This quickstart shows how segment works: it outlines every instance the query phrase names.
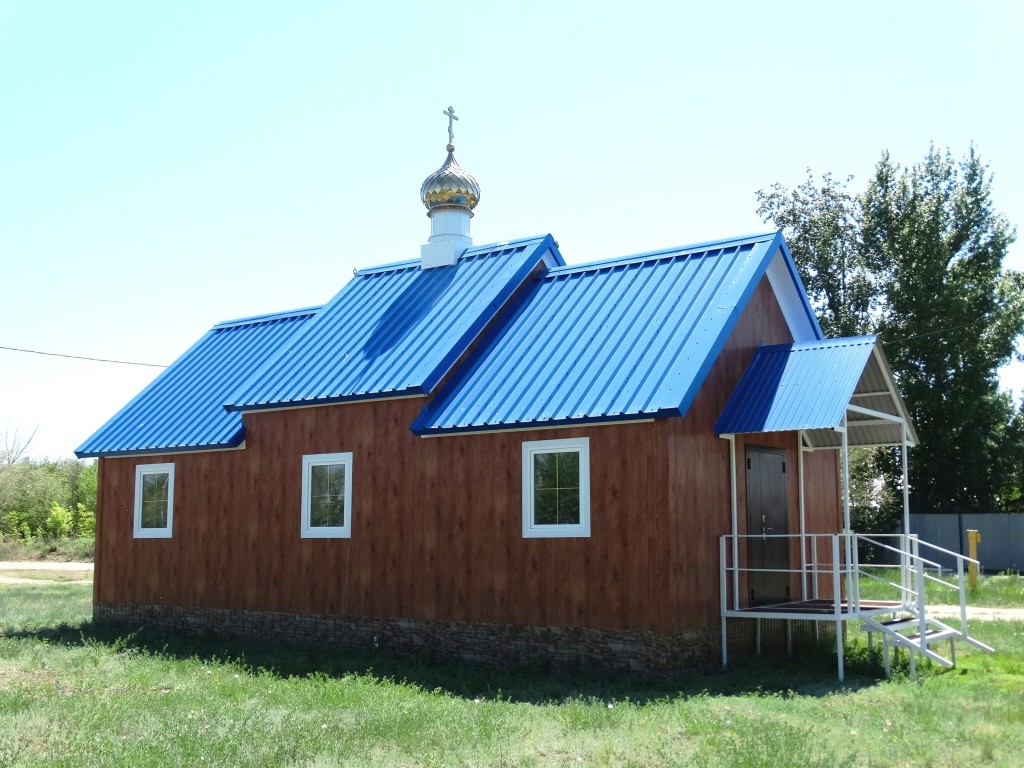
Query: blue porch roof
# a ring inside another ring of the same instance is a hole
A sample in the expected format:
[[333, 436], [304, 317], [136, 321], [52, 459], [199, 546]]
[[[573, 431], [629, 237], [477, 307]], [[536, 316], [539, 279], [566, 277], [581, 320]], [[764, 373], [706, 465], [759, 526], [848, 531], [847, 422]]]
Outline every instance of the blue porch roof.
[[280, 345], [314, 316], [319, 308], [301, 310], [260, 316], [222, 323], [215, 326], [75, 451], [78, 457], [134, 455], [232, 448], [241, 444], [245, 436], [245, 428], [240, 414], [227, 412], [221, 405], [240, 380], [251, 374], [276, 352]]
[[838, 447], [842, 441], [840, 430], [847, 429], [849, 445], [899, 445], [902, 440], [901, 418], [907, 426], [908, 442], [913, 446], [917, 438], [876, 337], [872, 335], [761, 347], [755, 354], [714, 428], [716, 434], [734, 434], [804, 430], [812, 447]]
[[430, 393], [488, 323], [539, 264], [564, 264], [551, 235], [502, 244], [470, 248], [454, 266], [422, 270], [419, 259], [361, 271], [311, 321], [277, 351], [254, 375], [236, 380], [237, 387], [222, 402], [232, 412]]
[[[423, 411], [412, 427], [415, 434], [430, 435], [536, 426], [554, 426], [684, 415], [773, 257], [781, 254], [794, 280], [799, 281], [780, 232], [744, 237], [602, 262], [556, 268], [538, 276], [512, 307], [506, 321], [492, 329], [456, 379], [449, 383]], [[814, 337], [821, 334], [802, 288], [799, 292]]]

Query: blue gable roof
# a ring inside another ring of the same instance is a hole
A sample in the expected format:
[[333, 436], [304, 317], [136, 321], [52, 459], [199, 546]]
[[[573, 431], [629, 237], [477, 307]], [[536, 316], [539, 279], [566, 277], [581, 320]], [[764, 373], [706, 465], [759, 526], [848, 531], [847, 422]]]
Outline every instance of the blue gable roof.
[[309, 405], [430, 393], [501, 307], [546, 258], [553, 264], [563, 264], [552, 237], [548, 236], [468, 249], [454, 266], [423, 270], [417, 260], [361, 271], [319, 312], [316, 318], [293, 337], [249, 379], [240, 379], [234, 392], [224, 402], [228, 410], [239, 411]]
[[[781, 254], [787, 267], [793, 267], [780, 233], [775, 232], [602, 262], [553, 269], [535, 279], [510, 312], [508, 319], [495, 327], [458, 376], [423, 411], [412, 427], [416, 434], [425, 435], [538, 426], [551, 426], [684, 415], [772, 259]], [[799, 293], [813, 335], [820, 338], [821, 333], [801, 286]], [[794, 268], [790, 276], [799, 284]]]
[[822, 336], [781, 234], [767, 233], [581, 265], [565, 266], [551, 235], [470, 249], [453, 266], [422, 270], [418, 259], [361, 271], [324, 307], [219, 324], [215, 327], [77, 450], [79, 457], [174, 452], [237, 447], [245, 438], [243, 411], [430, 394], [479, 338], [479, 344], [411, 426], [418, 435], [684, 416], [761, 278], [767, 273], [775, 289], [789, 292], [788, 315], [807, 339]]
[[212, 329], [76, 450], [77, 457], [132, 455], [230, 448], [239, 446], [245, 438], [245, 428], [240, 414], [227, 412], [222, 406], [223, 401], [237, 385], [238, 380], [252, 373], [277, 351], [278, 347], [316, 314], [318, 307], [221, 323]]

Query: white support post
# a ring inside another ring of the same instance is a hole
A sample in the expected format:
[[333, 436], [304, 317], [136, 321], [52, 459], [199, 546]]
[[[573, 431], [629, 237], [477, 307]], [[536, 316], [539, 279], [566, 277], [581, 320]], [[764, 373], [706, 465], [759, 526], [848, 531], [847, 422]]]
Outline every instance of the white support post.
[[850, 533], [846, 535], [851, 542], [849, 549], [850, 559], [848, 566], [852, 575], [852, 590], [847, 592], [847, 600], [850, 612], [859, 614], [860, 610], [859, 573], [859, 556], [857, 542], [853, 534]]
[[815, 600], [819, 599], [819, 573], [818, 552], [817, 548], [819, 541], [819, 536], [815, 535], [812, 538], [812, 549], [811, 553], [812, 563], [812, 595]]
[[907, 437], [907, 426], [905, 420], [902, 424], [902, 448], [901, 452], [902, 464], [903, 500], [904, 522], [905, 532], [909, 534], [909, 486], [908, 459], [909, 443]]
[[[915, 545], [916, 573], [917, 604], [918, 614], [918, 643], [922, 651], [927, 649], [926, 635], [927, 631], [927, 622], [925, 592], [924, 566], [918, 554], [918, 549]], [[914, 650], [911, 648], [911, 675], [916, 677]]]
[[836, 630], [837, 660], [838, 668], [838, 678], [841, 683], [844, 679], [844, 655], [843, 642], [841, 600], [840, 557], [839, 537], [833, 533], [832, 540], [834, 607]]
[[722, 664], [723, 668], [727, 666], [728, 659], [727, 652], [727, 621], [726, 612], [728, 605], [728, 587], [727, 583], [728, 575], [728, 571], [726, 537], [720, 537], [720, 567], [721, 573], [720, 596], [721, 630], [721, 642]]
[[961, 625], [961, 635], [965, 640], [968, 638], [967, 629], [967, 616], [966, 593], [964, 582], [964, 562], [962, 557], [957, 557], [958, 582]]
[[732, 556], [733, 578], [732, 586], [733, 596], [733, 609], [738, 611], [740, 607], [739, 582], [738, 507], [738, 501], [735, 435], [727, 435], [730, 446], [730, 472], [731, 494]]
[[802, 429], [798, 433], [798, 470], [799, 492], [799, 517], [801, 561], [801, 600], [807, 601], [807, 568], [806, 545], [806, 522], [804, 476], [804, 433]]
[[[902, 470], [903, 512], [903, 531], [906, 536], [910, 535], [909, 524], [909, 485], [908, 462], [908, 452], [909, 448], [907, 436], [907, 425], [905, 420], [901, 420], [902, 434], [901, 456]], [[903, 563], [902, 586], [905, 588], [909, 587], [909, 574], [907, 570], [909, 566], [905, 555], [903, 555]]]
[[850, 476], [849, 472], [848, 421], [846, 413], [844, 411], [841, 450], [842, 454], [843, 494], [843, 505], [845, 544], [847, 583], [847, 593], [848, 599], [852, 594], [852, 583], [853, 575], [849, 568], [852, 560], [850, 548], [851, 544], [850, 535], [852, 531], [850, 516]]
[[909, 533], [905, 531], [900, 538], [901, 546], [900, 565], [901, 587], [901, 603], [907, 604], [911, 589], [910, 580], [910, 540]]

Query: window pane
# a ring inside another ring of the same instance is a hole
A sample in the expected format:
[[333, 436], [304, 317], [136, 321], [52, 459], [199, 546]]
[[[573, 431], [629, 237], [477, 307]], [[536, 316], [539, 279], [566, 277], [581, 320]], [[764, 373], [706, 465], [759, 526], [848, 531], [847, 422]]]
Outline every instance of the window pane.
[[327, 466], [328, 476], [328, 494], [333, 498], [341, 498], [344, 494], [344, 490], [345, 468], [343, 464], [333, 464]]
[[310, 527], [339, 527], [344, 525], [344, 505], [343, 501], [335, 501], [325, 498], [321, 498], [312, 500], [311, 518]]
[[325, 465], [315, 465], [310, 468], [311, 474], [311, 497], [316, 498], [325, 497], [328, 493], [329, 471], [329, 467]]
[[578, 489], [579, 485], [579, 452], [571, 451], [573, 452], [564, 452], [556, 454], [558, 467], [558, 487], [561, 489], [571, 488]]
[[140, 528], [167, 528], [169, 473], [144, 473], [142, 477], [142, 494]]
[[537, 489], [534, 494], [534, 525], [552, 525], [558, 523], [558, 514], [557, 510], [558, 506], [558, 491], [554, 489]]
[[345, 511], [344, 507], [345, 491], [345, 465], [339, 464], [317, 465], [311, 466], [310, 489], [310, 527], [342, 527], [345, 523]]
[[558, 454], [550, 453], [538, 453], [534, 455], [534, 487], [537, 489], [557, 488], [557, 458]]
[[149, 528], [167, 528], [167, 500], [144, 501], [142, 502], [140, 527], [144, 529]]
[[579, 490], [580, 476], [580, 458], [578, 450], [534, 454], [534, 525], [579, 525], [581, 518]]
[[147, 501], [166, 500], [168, 495], [169, 479], [169, 473], [145, 473], [143, 476], [143, 502]]
[[558, 492], [557, 522], [560, 524], [580, 524], [580, 514], [579, 493], [578, 489], [560, 489]]

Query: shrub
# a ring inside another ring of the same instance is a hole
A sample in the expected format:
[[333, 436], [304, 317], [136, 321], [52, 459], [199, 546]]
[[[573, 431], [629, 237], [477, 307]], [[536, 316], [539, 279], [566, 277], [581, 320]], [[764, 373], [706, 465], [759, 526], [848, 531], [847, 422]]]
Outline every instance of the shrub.
[[70, 511], [56, 502], [52, 502], [50, 513], [44, 524], [44, 534], [46, 538], [60, 540], [68, 537], [71, 532], [73, 524], [73, 517]]
[[95, 526], [96, 522], [95, 511], [78, 502], [74, 522], [74, 529], [77, 537], [81, 537], [90, 538], [95, 536]]

